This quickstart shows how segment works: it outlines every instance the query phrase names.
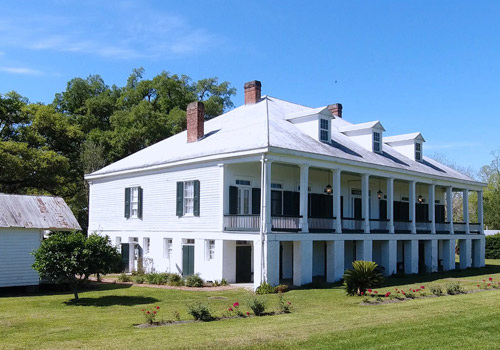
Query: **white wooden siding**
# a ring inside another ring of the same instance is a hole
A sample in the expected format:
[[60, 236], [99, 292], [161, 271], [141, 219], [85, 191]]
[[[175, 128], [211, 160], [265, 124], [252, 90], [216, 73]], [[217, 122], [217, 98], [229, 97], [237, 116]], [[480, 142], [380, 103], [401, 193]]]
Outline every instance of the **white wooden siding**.
[[[94, 180], [91, 186], [89, 209], [89, 232], [116, 231], [188, 231], [220, 231], [220, 218], [221, 212], [219, 198], [220, 169], [216, 165], [173, 171], [167, 171], [133, 176], [99, 180]], [[188, 216], [176, 217], [176, 182], [189, 180], [200, 180], [200, 217]], [[143, 188], [143, 219], [124, 218], [124, 188], [138, 186]]]
[[35, 258], [30, 254], [33, 250], [38, 248], [40, 244], [40, 231], [37, 229], [22, 229], [0, 228], [0, 287], [39, 285], [39, 276], [37, 272], [31, 268]]

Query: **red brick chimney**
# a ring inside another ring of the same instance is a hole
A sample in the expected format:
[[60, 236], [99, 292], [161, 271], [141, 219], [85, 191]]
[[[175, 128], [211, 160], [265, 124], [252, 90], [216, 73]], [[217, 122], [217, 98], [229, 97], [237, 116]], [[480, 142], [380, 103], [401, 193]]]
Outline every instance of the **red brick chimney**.
[[338, 103], [334, 103], [336, 104], [331, 104], [327, 107], [329, 110], [335, 117], [342, 118], [342, 104]]
[[261, 82], [256, 80], [250, 82], [248, 82], [244, 84], [245, 101], [245, 105], [258, 103], [257, 102], [260, 100], [261, 96]]
[[204, 104], [201, 102], [191, 102], [187, 107], [187, 142], [189, 143], [197, 141], [204, 136]]

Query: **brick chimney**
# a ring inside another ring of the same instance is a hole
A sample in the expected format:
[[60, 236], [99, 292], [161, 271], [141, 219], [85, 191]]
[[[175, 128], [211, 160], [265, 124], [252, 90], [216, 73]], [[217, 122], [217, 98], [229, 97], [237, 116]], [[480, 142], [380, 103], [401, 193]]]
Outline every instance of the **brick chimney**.
[[331, 104], [327, 107], [334, 117], [342, 118], [342, 104], [338, 103], [334, 103], [336, 104]]
[[258, 103], [257, 102], [260, 100], [261, 96], [261, 82], [256, 80], [250, 82], [248, 82], [244, 84], [245, 101], [245, 105]]
[[187, 142], [189, 143], [197, 141], [204, 136], [204, 104], [201, 102], [191, 102], [187, 107]]

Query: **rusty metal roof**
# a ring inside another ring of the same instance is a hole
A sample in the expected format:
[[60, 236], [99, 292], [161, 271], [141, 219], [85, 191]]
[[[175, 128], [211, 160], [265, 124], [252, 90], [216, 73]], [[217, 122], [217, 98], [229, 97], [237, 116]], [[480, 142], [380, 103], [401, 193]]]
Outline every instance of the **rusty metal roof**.
[[20, 195], [4, 194], [0, 193], [0, 228], [11, 227], [62, 230], [70, 230], [75, 229], [80, 230], [81, 228], [69, 207], [62, 198], [58, 197], [40, 196]]

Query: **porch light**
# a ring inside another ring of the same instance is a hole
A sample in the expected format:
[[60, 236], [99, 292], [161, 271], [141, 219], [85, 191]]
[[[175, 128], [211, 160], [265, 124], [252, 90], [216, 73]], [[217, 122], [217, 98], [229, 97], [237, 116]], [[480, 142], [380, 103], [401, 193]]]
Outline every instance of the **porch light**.
[[331, 195], [333, 191], [332, 186], [329, 184], [325, 187], [324, 192], [327, 193], [329, 195]]
[[382, 197], [383, 193], [380, 189], [377, 193], [377, 198], [380, 200]]
[[419, 195], [418, 198], [418, 202], [421, 203], [422, 203], [423, 199], [422, 195]]

